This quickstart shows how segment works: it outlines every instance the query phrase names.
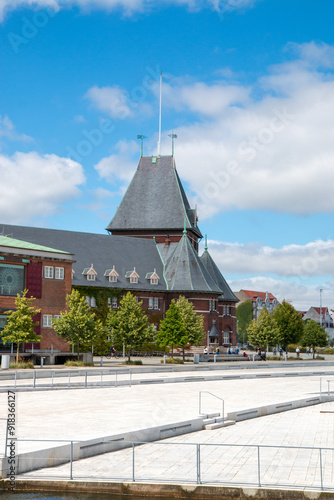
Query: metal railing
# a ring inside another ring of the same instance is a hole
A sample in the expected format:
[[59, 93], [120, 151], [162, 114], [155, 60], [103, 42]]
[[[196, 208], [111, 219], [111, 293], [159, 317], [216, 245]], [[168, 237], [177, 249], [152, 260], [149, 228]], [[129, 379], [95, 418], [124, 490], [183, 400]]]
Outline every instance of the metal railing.
[[[27, 378], [19, 379], [15, 370], [13, 383], [15, 384], [3, 386], [4, 389], [10, 388], [19, 389], [25, 388], [34, 389], [39, 388], [52, 389], [57, 387], [62, 388], [99, 387], [108, 387], [112, 386], [117, 387], [119, 382], [119, 376], [129, 376], [125, 379], [126, 385], [132, 386], [132, 372], [124, 370], [118, 372], [114, 370], [101, 370], [99, 374], [97, 372], [89, 374], [89, 371], [58, 371], [60, 370], [51, 371], [50, 377], [45, 377], [45, 373], [38, 370], [33, 370], [30, 383], [24, 383], [28, 380]], [[39, 373], [41, 373], [41, 377], [37, 378]], [[21, 379], [23, 383], [17, 383]], [[58, 384], [56, 379], [64, 379], [58, 381]], [[90, 381], [88, 380], [88, 373], [90, 378]], [[105, 379], [109, 376], [109, 380]], [[91, 380], [95, 377], [95, 381]], [[77, 380], [81, 378], [83, 380]]]
[[206, 413], [203, 413], [201, 408], [202, 406], [202, 394], [206, 393], [221, 401], [222, 401], [222, 411], [221, 409], [222, 422], [224, 422], [224, 401], [223, 399], [208, 391], [200, 391], [199, 394], [199, 415], [202, 415]]
[[[36, 472], [20, 474], [21, 478], [30, 477], [30, 478], [83, 480], [92, 479], [102, 481], [150, 481], [167, 483], [186, 482], [201, 484], [222, 484], [239, 486], [311, 488], [323, 490], [334, 490], [334, 481], [331, 473], [334, 453], [334, 448], [316, 447], [218, 443], [151, 442], [140, 442], [122, 441], [121, 445], [126, 453], [125, 459], [115, 452], [115, 464], [110, 464], [112, 453], [103, 456], [104, 460], [108, 460], [108, 471], [115, 470], [115, 476], [103, 476], [100, 471], [94, 475], [94, 464], [91, 456], [87, 468], [91, 473], [86, 476], [78, 466], [79, 471], [75, 474], [74, 460], [74, 444], [85, 447], [85, 443], [72, 440], [35, 440], [33, 441], [60, 442], [69, 444], [68, 455], [57, 459], [69, 465], [55, 465], [40, 475]], [[190, 452], [183, 452], [178, 459], [173, 448], [169, 455], [165, 447], [189, 447]], [[148, 455], [152, 454], [152, 450], [141, 445], [160, 447], [160, 455], [155, 450], [151, 465], [147, 459]], [[22, 465], [26, 459], [32, 462], [34, 458], [21, 456], [19, 461]], [[306, 454], [310, 454], [308, 464], [305, 460]], [[298, 482], [298, 475], [305, 480]], [[18, 438], [16, 441], [32, 441]], [[111, 443], [116, 441], [104, 441], [103, 444]], [[50, 465], [50, 459], [45, 459]], [[237, 448], [242, 451], [234, 452]], [[301, 452], [303, 456], [297, 456]], [[326, 472], [326, 482], [324, 477]]]
[[0, 418], [0, 420], [6, 421], [6, 425], [5, 438], [5, 442], [4, 457], [7, 457], [7, 450], [8, 434], [8, 418]]

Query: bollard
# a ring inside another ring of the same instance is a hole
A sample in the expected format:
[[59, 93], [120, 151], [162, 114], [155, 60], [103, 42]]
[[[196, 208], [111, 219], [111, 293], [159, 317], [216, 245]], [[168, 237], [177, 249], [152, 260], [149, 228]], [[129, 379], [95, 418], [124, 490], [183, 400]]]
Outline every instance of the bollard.
[[34, 369], [33, 376], [33, 386], [35, 389], [36, 385], [36, 372]]
[[45, 367], [44, 366], [44, 361], [45, 357], [41, 357], [41, 368]]
[[102, 368], [103, 364], [103, 356], [101, 356], [100, 365]]
[[330, 394], [330, 380], [327, 380], [328, 386], [328, 397]]
[[214, 354], [214, 363], [216, 363], [216, 360], [217, 356], [218, 355]]
[[164, 355], [163, 358], [163, 364], [166, 365], [166, 355]]
[[253, 354], [253, 362], [255, 362], [255, 354]]

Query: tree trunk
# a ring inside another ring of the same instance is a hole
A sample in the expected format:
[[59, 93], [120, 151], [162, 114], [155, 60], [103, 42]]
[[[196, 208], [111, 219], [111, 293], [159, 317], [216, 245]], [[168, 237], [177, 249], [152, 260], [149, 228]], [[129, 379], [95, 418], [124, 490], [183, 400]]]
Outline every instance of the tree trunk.
[[79, 341], [77, 341], [77, 359], [79, 362]]
[[175, 346], [172, 346], [172, 350], [171, 357], [173, 360], [173, 347]]
[[185, 358], [185, 349], [183, 346], [182, 350], [182, 354], [183, 358], [182, 358], [184, 362]]
[[19, 342], [17, 342], [17, 350], [16, 359], [16, 363], [20, 362], [19, 361]]
[[130, 363], [131, 352], [131, 348], [129, 348], [128, 351], [128, 360]]

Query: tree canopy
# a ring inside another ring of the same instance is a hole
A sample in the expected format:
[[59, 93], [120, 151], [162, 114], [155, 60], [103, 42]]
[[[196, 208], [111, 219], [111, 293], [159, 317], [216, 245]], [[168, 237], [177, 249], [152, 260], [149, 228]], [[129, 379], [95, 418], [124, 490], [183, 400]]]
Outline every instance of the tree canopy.
[[[247, 334], [247, 330], [249, 325], [252, 323], [253, 317], [253, 307], [252, 302], [251, 300], [247, 300], [236, 307], [236, 318], [238, 322], [238, 333], [239, 337], [245, 333]], [[247, 340], [247, 336], [246, 339], [244, 340]], [[240, 337], [239, 340], [240, 342]]]
[[166, 312], [165, 317], [160, 323], [159, 329], [157, 337], [157, 341], [158, 345], [165, 347], [171, 347], [172, 357], [173, 358], [174, 351], [174, 346], [184, 346], [187, 344], [188, 338], [182, 314], [179, 307], [175, 304], [175, 300], [173, 299], [167, 311]]
[[106, 322], [107, 330], [113, 343], [119, 348], [124, 345], [128, 354], [128, 358], [130, 361], [131, 349], [139, 349], [145, 342], [149, 342], [153, 340], [153, 330], [152, 326], [148, 324], [148, 318], [144, 311], [141, 309], [142, 302], [137, 303], [136, 298], [131, 292], [126, 293], [120, 301], [118, 310], [111, 309], [108, 315]]
[[273, 311], [272, 315], [276, 322], [280, 332], [280, 343], [286, 351], [288, 344], [298, 343], [302, 336], [304, 331], [304, 324], [301, 316], [300, 315], [291, 304], [284, 300], [283, 300], [282, 304], [278, 304], [274, 311]]
[[273, 346], [280, 343], [281, 339], [280, 335], [280, 331], [274, 318], [268, 312], [266, 308], [263, 308], [257, 321], [253, 320], [249, 326], [247, 330], [248, 336], [248, 340], [253, 344], [264, 346]]
[[35, 333], [34, 328], [39, 324], [38, 321], [34, 322], [33, 319], [41, 310], [33, 307], [32, 304], [35, 299], [34, 297], [27, 298], [27, 294], [28, 290], [25, 289], [21, 295], [17, 294], [15, 301], [16, 310], [6, 312], [7, 318], [7, 322], [2, 333], [2, 339], [4, 343], [8, 342], [17, 343], [16, 363], [19, 359], [19, 347], [20, 343], [40, 341], [41, 337]]
[[326, 332], [322, 326], [318, 323], [313, 320], [309, 319], [305, 321], [304, 329], [304, 333], [300, 343], [304, 346], [308, 346], [313, 348], [313, 359], [317, 347], [324, 347], [328, 345], [328, 336]]
[[56, 333], [62, 337], [66, 341], [76, 346], [78, 357], [81, 350], [86, 352], [90, 350], [96, 339], [100, 336], [106, 333], [101, 321], [96, 319], [95, 315], [86, 303], [85, 297], [80, 295], [79, 291], [74, 289], [66, 298], [67, 310], [61, 313], [60, 318], [52, 320], [52, 325]]
[[[203, 316], [196, 313], [193, 303], [187, 300], [184, 296], [180, 296], [176, 303], [176, 305], [180, 312], [183, 321], [183, 325], [185, 332], [185, 336], [181, 340], [183, 343], [178, 344], [183, 348], [187, 345], [198, 345], [202, 344], [206, 334], [204, 330], [203, 323]], [[183, 353], [184, 355], [184, 348]]]

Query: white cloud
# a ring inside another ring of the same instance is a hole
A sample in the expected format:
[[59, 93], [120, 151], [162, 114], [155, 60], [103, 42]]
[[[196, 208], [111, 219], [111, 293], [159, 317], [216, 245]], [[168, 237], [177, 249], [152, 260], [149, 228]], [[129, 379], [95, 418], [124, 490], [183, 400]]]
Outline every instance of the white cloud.
[[334, 276], [334, 269], [333, 265], [334, 255], [334, 240], [325, 241], [319, 240], [307, 243], [306, 245], [299, 245], [293, 244], [284, 246], [280, 248], [276, 248], [254, 244], [227, 243], [211, 240], [209, 240], [209, 251], [217, 264], [224, 274], [228, 270], [228, 274], [256, 274], [254, 275], [274, 274], [285, 277], [295, 277], [300, 280], [305, 277], [324, 276]]
[[14, 141], [18, 141], [29, 142], [33, 140], [32, 138], [25, 134], [21, 134], [17, 132], [16, 131], [14, 126], [12, 122], [7, 115], [3, 116], [0, 115], [0, 138], [5, 138]]
[[48, 216], [59, 210], [61, 203], [72, 199], [80, 193], [78, 186], [84, 183], [85, 179], [82, 166], [67, 158], [62, 158], [52, 154], [42, 156], [35, 152], [24, 153], [18, 152], [11, 157], [0, 155], [0, 176], [1, 180], [0, 191], [0, 212], [2, 219], [10, 223], [27, 223], [35, 217]]
[[[0, 0], [0, 20], [4, 15], [8, 11], [25, 7], [29, 7], [37, 9], [50, 8], [57, 10], [68, 7], [77, 6], [85, 10], [90, 9], [102, 8], [111, 11], [117, 9], [121, 9], [126, 15], [130, 15], [134, 13], [153, 9], [155, 4], [150, 0]], [[254, 6], [256, 0], [162, 0], [158, 3], [168, 5], [178, 5], [187, 7], [192, 10], [198, 10], [206, 8], [210, 8], [218, 12], [229, 10], [236, 10]]]
[[104, 158], [96, 165], [94, 167], [98, 172], [101, 178], [106, 179], [109, 183], [114, 183], [118, 178], [127, 185], [133, 177], [137, 163], [131, 159], [131, 154], [136, 153], [138, 157], [139, 145], [134, 141], [121, 141], [115, 146], [119, 153], [110, 155], [109, 157]]
[[97, 109], [106, 113], [114, 119], [123, 119], [128, 117], [133, 113], [128, 103], [128, 96], [126, 90], [116, 86], [100, 87], [94, 86], [88, 90], [85, 96], [92, 104]]

